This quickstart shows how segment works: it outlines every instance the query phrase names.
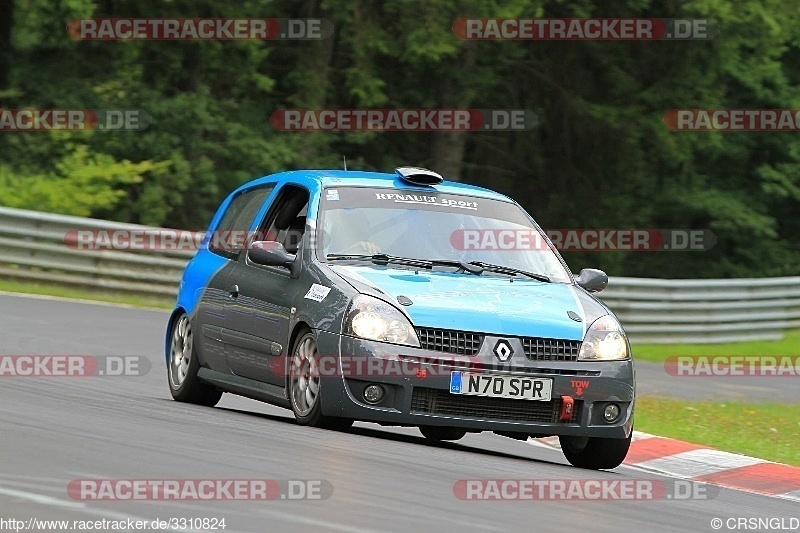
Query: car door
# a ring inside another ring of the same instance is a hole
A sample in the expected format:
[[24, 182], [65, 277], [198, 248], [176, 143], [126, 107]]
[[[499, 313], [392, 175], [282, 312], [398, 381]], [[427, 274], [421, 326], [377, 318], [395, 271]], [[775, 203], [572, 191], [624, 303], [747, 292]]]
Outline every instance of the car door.
[[[285, 386], [286, 361], [284, 357], [289, 351], [288, 343], [292, 301], [300, 265], [300, 254], [297, 254], [296, 264], [292, 268], [258, 265], [248, 260], [247, 253], [242, 253], [228, 280], [229, 285], [235, 285], [238, 293], [231, 301], [231, 311], [228, 317], [228, 326], [224, 334], [228, 361], [233, 371], [238, 375], [274, 385]], [[298, 253], [305, 228], [305, 216], [309, 195], [307, 190], [295, 184], [286, 184], [281, 187], [256, 232], [261, 240], [274, 240], [283, 244], [287, 251]]]
[[227, 372], [229, 368], [226, 357], [223, 330], [227, 325], [229, 315], [231, 295], [228, 280], [237, 263], [247, 235], [264, 203], [276, 186], [273, 182], [244, 190], [232, 197], [216, 225], [211, 228], [208, 237], [208, 250], [201, 253], [211, 253], [224, 257], [226, 262], [208, 281], [198, 302], [197, 311], [194, 318], [195, 338], [204, 363], [213, 369], [222, 372]]

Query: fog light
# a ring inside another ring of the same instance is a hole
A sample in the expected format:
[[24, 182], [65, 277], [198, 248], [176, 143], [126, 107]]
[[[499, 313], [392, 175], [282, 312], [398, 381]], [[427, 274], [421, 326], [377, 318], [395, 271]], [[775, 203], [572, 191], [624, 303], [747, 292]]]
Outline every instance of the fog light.
[[379, 385], [372, 384], [368, 386], [364, 389], [363, 396], [366, 402], [373, 404], [377, 403], [383, 398], [384, 394], [384, 389]]
[[615, 421], [619, 416], [620, 412], [620, 408], [617, 404], [608, 404], [605, 408], [604, 413], [604, 417], [606, 422], [610, 423]]

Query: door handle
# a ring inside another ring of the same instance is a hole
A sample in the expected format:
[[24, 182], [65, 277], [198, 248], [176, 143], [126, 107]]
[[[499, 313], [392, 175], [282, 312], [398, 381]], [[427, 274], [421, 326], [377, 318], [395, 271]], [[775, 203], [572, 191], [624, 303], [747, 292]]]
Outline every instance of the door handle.
[[229, 295], [233, 298], [234, 298], [238, 297], [239, 293], [239, 289], [238, 285], [234, 284], [229, 289]]

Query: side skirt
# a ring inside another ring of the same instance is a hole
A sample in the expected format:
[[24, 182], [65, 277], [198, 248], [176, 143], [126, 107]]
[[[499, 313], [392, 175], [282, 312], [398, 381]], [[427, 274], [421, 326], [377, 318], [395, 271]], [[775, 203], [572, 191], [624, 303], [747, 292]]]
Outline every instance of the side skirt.
[[218, 387], [226, 392], [237, 394], [245, 397], [279, 406], [284, 408], [291, 409], [291, 405], [286, 395], [286, 390], [281, 387], [238, 376], [223, 373], [204, 368], [199, 368], [197, 376], [202, 380]]

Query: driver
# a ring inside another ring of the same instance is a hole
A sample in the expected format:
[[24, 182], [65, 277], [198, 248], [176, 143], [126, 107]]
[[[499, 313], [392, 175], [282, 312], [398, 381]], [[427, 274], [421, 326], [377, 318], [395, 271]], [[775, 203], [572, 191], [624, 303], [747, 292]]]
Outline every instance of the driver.
[[340, 222], [330, 228], [331, 245], [327, 248], [333, 253], [340, 254], [360, 254], [373, 255], [382, 252], [381, 247], [371, 240], [370, 230], [371, 224], [366, 212], [361, 208], [343, 209], [336, 219]]

